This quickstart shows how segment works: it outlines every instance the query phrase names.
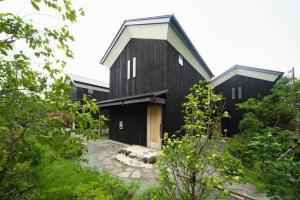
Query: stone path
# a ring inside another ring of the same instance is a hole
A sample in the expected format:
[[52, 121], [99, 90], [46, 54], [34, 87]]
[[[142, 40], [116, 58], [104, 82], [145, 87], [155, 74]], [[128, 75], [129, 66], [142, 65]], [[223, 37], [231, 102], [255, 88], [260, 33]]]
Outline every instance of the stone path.
[[[151, 167], [143, 165], [139, 165], [142, 167], [135, 166], [131, 166], [117, 160], [116, 156], [120, 150], [130, 146], [106, 139], [104, 139], [93, 142], [90, 141], [87, 143], [88, 151], [86, 155], [87, 163], [84, 163], [84, 165], [95, 168], [100, 172], [105, 170], [127, 182], [133, 180], [140, 182], [141, 186], [141, 190], [146, 187], [150, 183], [155, 182], [155, 179], [158, 174], [158, 169], [152, 165]], [[260, 200], [270, 200], [266, 195], [258, 192], [254, 185], [248, 184], [232, 184], [229, 188], [235, 191], [241, 192], [255, 197]], [[229, 200], [244, 199], [242, 198], [234, 198], [229, 196], [225, 199]]]
[[101, 172], [101, 171], [106, 170], [110, 172], [111, 174], [119, 177], [125, 181], [135, 180], [140, 181], [142, 185], [146, 185], [148, 183], [155, 181], [155, 178], [158, 173], [157, 168], [153, 166], [145, 168], [146, 167], [140, 167], [127, 165], [118, 161], [115, 157], [121, 149], [128, 147], [128, 145], [123, 144], [106, 139], [100, 140], [94, 142], [90, 141], [87, 143], [88, 151], [86, 155], [86, 158], [88, 161], [87, 165], [96, 169]]

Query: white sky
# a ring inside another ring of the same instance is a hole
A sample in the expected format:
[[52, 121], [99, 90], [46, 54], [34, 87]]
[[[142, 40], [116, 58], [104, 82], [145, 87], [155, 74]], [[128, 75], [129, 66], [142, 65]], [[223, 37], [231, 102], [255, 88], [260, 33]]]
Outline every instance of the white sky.
[[[105, 0], [82, 0], [76, 2], [84, 8], [86, 16], [79, 19], [78, 23], [72, 25], [71, 32], [75, 37], [76, 41], [72, 44], [72, 48], [75, 53], [75, 59], [70, 62], [66, 72], [95, 79], [107, 83], [109, 79], [109, 71], [106, 67], [99, 64], [100, 60], [125, 19], [145, 17], [170, 14], [174, 14], [206, 63], [214, 74], [218, 75], [235, 64], [258, 67], [286, 72], [295, 66], [296, 75], [300, 77], [300, 0], [294, 0], [185, 0]], [[31, 12], [29, 0], [7, 0], [0, 4], [0, 11], [17, 12], [23, 16]], [[56, 18], [39, 15], [40, 24], [50, 23], [55, 24], [59, 23]]]

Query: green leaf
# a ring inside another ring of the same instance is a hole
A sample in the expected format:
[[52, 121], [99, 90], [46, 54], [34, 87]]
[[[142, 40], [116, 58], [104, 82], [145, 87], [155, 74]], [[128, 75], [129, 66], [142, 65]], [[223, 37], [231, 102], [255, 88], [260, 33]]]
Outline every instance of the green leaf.
[[34, 8], [38, 11], [40, 10], [39, 6], [37, 5], [36, 1], [31, 0], [31, 3]]

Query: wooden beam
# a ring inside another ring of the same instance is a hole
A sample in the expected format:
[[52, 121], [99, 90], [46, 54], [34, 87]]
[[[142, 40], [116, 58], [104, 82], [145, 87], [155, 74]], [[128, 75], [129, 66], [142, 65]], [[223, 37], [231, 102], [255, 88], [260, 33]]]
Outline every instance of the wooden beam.
[[165, 100], [164, 98], [154, 97], [147, 97], [143, 98], [133, 99], [128, 100], [118, 101], [117, 102], [105, 103], [101, 105], [102, 104], [98, 105], [103, 108], [104, 107], [116, 106], [121, 105], [125, 105], [139, 103], [149, 102], [154, 103], [161, 104], [165, 104]]

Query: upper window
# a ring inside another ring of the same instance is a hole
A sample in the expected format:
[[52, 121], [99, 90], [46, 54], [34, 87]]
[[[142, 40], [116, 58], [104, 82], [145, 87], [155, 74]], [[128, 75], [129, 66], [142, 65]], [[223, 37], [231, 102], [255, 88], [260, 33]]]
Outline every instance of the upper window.
[[93, 90], [92, 89], [88, 89], [88, 94], [91, 95], [93, 94]]
[[233, 101], [235, 98], [235, 88], [232, 88], [231, 91]]
[[136, 76], [136, 57], [133, 57], [133, 78], [137, 77]]
[[127, 79], [130, 79], [130, 60], [128, 60], [127, 65]]
[[178, 58], [178, 62], [182, 67], [183, 65], [183, 58], [179, 53]]
[[238, 99], [242, 99], [242, 87], [240, 85], [238, 88]]

